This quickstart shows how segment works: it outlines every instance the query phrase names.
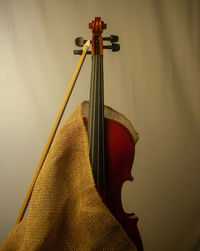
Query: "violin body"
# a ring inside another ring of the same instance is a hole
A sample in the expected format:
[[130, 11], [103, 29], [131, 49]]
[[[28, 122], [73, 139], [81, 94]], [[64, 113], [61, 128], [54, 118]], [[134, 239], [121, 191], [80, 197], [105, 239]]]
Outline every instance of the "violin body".
[[[120, 223], [123, 227], [138, 249], [139, 251], [143, 250], [141, 237], [139, 231], [137, 227], [138, 217], [136, 217], [134, 213], [128, 214], [124, 212], [121, 200], [121, 192], [124, 182], [129, 180], [134, 181], [131, 173], [135, 152], [135, 144], [133, 136], [130, 132], [124, 125], [117, 121], [108, 118], [104, 118], [105, 140], [105, 153], [106, 151], [105, 159], [106, 163], [104, 164], [108, 167], [106, 170], [106, 182], [107, 186], [105, 191], [98, 189], [98, 191], [107, 207]], [[88, 127], [88, 117], [84, 117], [85, 126]]]

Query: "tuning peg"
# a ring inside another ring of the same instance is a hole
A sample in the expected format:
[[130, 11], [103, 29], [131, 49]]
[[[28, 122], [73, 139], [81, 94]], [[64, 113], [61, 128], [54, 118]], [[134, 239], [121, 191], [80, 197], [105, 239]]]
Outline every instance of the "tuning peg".
[[83, 37], [77, 37], [75, 40], [75, 44], [80, 47], [82, 47], [87, 41], [88, 40], [84, 40]]
[[110, 37], [104, 37], [103, 40], [110, 41], [111, 43], [116, 42], [120, 41], [119, 40], [119, 37], [115, 35], [111, 35]]
[[[77, 55], [82, 55], [83, 50], [74, 50], [74, 54]], [[87, 51], [86, 54], [91, 54], [91, 51]]]
[[119, 51], [120, 49], [120, 45], [118, 44], [112, 43], [112, 45], [107, 45], [102, 47], [105, 49], [112, 49], [113, 52]]

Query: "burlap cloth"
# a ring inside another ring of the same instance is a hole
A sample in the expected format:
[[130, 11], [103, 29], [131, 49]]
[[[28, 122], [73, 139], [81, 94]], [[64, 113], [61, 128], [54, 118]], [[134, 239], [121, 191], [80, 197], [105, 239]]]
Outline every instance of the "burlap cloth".
[[[84, 101], [75, 111], [63, 125], [57, 134], [41, 171], [35, 185], [30, 202], [30, 207], [27, 216], [16, 226], [13, 229], [1, 246], [0, 251], [31, 251], [46, 250], [51, 251], [74, 250], [114, 250], [118, 251], [133, 250], [137, 250], [121, 226], [104, 205], [98, 193], [95, 188], [89, 159], [88, 142], [87, 132], [82, 117], [87, 111], [88, 104]], [[110, 108], [106, 108], [105, 112], [106, 116], [111, 115], [116, 119], [122, 121], [128, 125], [136, 141], [137, 139], [137, 134], [130, 123], [124, 116], [119, 114]]]

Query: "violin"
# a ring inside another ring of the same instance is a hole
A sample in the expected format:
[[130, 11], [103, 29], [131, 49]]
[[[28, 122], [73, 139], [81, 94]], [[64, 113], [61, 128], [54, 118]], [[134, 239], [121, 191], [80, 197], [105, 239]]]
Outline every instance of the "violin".
[[[89, 27], [92, 31], [92, 49], [86, 53], [91, 55], [92, 61], [91, 80], [90, 89], [89, 110], [88, 117], [84, 117], [84, 121], [88, 131], [89, 151], [93, 175], [97, 190], [106, 206], [122, 226], [139, 251], [143, 251], [143, 247], [141, 237], [137, 225], [138, 219], [133, 212], [133, 214], [128, 214], [124, 212], [121, 200], [121, 192], [123, 183], [128, 180], [133, 180], [131, 173], [132, 165], [134, 160], [135, 146], [134, 138], [128, 129], [121, 123], [112, 119], [104, 118], [104, 87], [103, 64], [103, 55], [104, 49], [110, 49], [115, 52], [120, 50], [120, 46], [118, 43], [118, 36], [113, 35], [109, 37], [102, 37], [103, 30], [108, 26], [102, 21], [100, 17], [96, 17], [89, 25]], [[78, 37], [75, 41], [76, 45], [82, 47], [85, 41], [82, 37]], [[80, 50], [75, 50], [74, 54], [81, 55], [82, 51]], [[109, 41], [112, 45], [104, 45], [103, 41]]]

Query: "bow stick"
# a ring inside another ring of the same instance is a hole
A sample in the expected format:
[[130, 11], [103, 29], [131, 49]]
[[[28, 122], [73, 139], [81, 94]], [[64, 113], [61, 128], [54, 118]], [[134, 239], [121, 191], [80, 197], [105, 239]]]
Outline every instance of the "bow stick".
[[84, 45], [82, 54], [78, 63], [75, 71], [73, 75], [67, 91], [64, 98], [63, 102], [60, 108], [59, 112], [55, 121], [52, 129], [43, 152], [43, 153], [39, 162], [33, 178], [28, 190], [21, 208], [17, 219], [15, 225], [16, 225], [22, 220], [26, 210], [31, 197], [32, 192], [36, 181], [42, 167], [44, 163], [48, 153], [51, 146], [57, 130], [60, 122], [64, 113], [65, 109], [70, 97], [78, 76], [82, 66], [88, 49], [90, 45], [90, 40], [88, 40]]

